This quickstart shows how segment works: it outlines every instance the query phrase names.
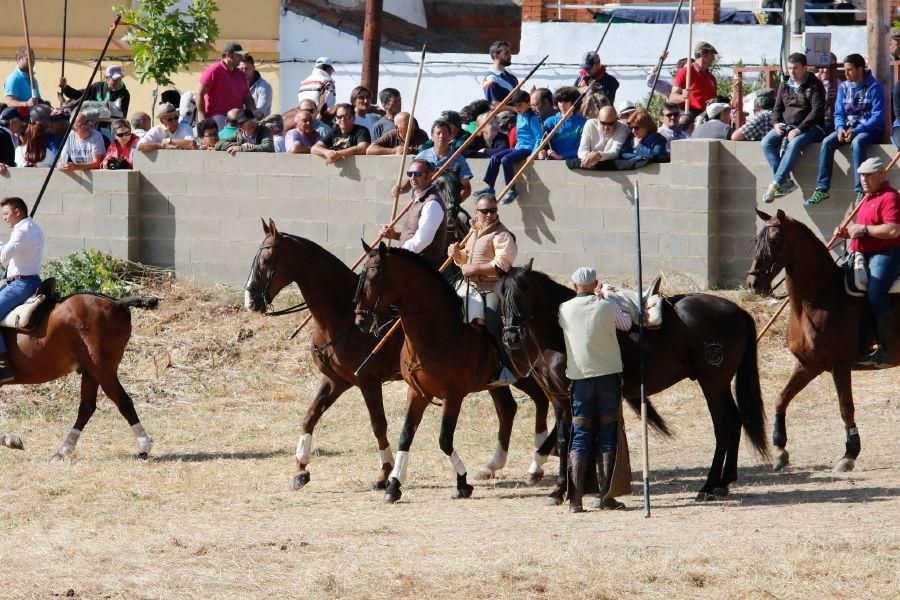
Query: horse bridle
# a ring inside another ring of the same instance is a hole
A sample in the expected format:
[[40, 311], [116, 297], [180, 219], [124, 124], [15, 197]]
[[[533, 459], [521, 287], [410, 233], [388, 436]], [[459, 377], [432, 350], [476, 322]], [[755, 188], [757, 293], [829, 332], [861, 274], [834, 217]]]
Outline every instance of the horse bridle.
[[764, 231], [759, 234], [765, 239], [765, 247], [761, 253], [759, 249], [760, 243], [757, 241], [757, 248], [754, 258], [754, 264], [757, 264], [761, 258], [767, 258], [771, 260], [769, 268], [763, 271], [759, 269], [755, 268], [747, 271], [747, 275], [757, 277], [764, 274], [769, 280], [770, 284], [776, 274], [775, 267], [776, 261], [772, 251], [772, 241], [769, 236], [769, 232], [770, 228], [779, 226], [780, 222], [774, 222], [768, 221], [764, 223]]
[[[362, 271], [359, 276], [357, 288], [352, 301], [354, 305], [354, 314], [358, 317], [362, 317], [367, 319], [371, 319], [376, 337], [389, 325], [390, 321], [386, 324], [380, 325], [381, 318], [381, 313], [378, 309], [380, 302], [380, 292], [376, 297], [370, 309], [360, 309], [359, 304], [368, 274], [370, 270], [377, 272], [381, 271], [383, 267], [380, 260], [378, 264], [364, 266]], [[369, 256], [370, 258], [374, 256], [377, 250], [373, 249]]]
[[[244, 289], [249, 293], [254, 300], [262, 301], [263, 306], [268, 307], [270, 303], [268, 300], [268, 293], [273, 279], [271, 275], [267, 277], [265, 286], [261, 289], [255, 289], [251, 282], [256, 283], [260, 277], [260, 268], [259, 264], [262, 251], [268, 249], [272, 249], [272, 262], [275, 263], [277, 245], [263, 242], [259, 247], [251, 265], [250, 278]], [[271, 270], [274, 275], [275, 269], [274, 264]]]

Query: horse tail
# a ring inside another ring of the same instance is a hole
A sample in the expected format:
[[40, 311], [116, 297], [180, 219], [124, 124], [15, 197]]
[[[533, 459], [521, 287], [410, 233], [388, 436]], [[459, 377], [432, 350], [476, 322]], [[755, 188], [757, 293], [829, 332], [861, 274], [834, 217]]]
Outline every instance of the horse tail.
[[756, 331], [756, 326], [752, 316], [742, 309], [741, 315], [746, 325], [746, 341], [745, 350], [737, 371], [735, 384], [736, 398], [744, 429], [755, 449], [762, 459], [768, 461], [770, 456], [766, 434], [766, 420], [765, 409], [761, 393], [758, 366]]
[[130, 296], [121, 299], [117, 302], [122, 306], [128, 308], [154, 309], [158, 305], [159, 299], [156, 297], [150, 297]]
[[[674, 435], [664, 418], [658, 413], [649, 398], [647, 400], [647, 410], [648, 422], [651, 428], [657, 433], [667, 438], [672, 438]], [[626, 397], [625, 400], [634, 411], [639, 415], [641, 411], [641, 402], [640, 398]]]

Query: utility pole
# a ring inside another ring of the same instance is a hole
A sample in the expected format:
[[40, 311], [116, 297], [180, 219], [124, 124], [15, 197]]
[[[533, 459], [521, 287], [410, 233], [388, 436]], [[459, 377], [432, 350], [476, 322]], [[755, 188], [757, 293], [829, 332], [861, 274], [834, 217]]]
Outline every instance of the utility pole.
[[370, 90], [373, 96], [373, 101], [377, 98], [380, 55], [381, 33], [381, 26], [383, 7], [383, 0], [366, 0], [365, 23], [364, 30], [361, 84]]
[[892, 89], [888, 47], [888, 37], [891, 23], [889, 17], [889, 0], [867, 0], [867, 53], [868, 65], [872, 74], [885, 91], [885, 108], [884, 137], [883, 142], [890, 141]]

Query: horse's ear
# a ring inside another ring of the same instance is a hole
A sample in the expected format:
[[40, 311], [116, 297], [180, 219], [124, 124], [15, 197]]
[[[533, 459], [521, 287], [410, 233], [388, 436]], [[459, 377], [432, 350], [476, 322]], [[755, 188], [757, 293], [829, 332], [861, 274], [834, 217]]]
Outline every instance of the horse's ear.
[[386, 244], [383, 241], [379, 243], [378, 250], [379, 256], [383, 256], [386, 252], [387, 248]]
[[261, 221], [264, 233], [268, 236], [270, 232], [269, 228], [264, 219], [261, 216]]
[[772, 218], [771, 217], [770, 215], [758, 209], [754, 209], [758, 217], [764, 222], [768, 221]]
[[524, 268], [524, 272], [527, 273], [531, 271], [533, 267], [534, 257], [532, 257]]
[[277, 236], [278, 232], [275, 225], [274, 221], [270, 218], [268, 223], [269, 225], [269, 232], [273, 237]]
[[783, 222], [785, 220], [786, 216], [785, 212], [781, 209], [779, 209], [776, 214], [776, 217], [778, 220]]
[[372, 250], [372, 247], [368, 245], [364, 239], [360, 237], [360, 240], [364, 249], [366, 253], [366, 254], [370, 254]]

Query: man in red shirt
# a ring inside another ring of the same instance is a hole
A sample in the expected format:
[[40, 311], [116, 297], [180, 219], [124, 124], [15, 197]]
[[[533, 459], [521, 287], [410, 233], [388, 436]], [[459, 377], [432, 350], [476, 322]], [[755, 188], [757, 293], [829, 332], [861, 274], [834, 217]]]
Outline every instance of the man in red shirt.
[[[710, 44], [706, 42], [699, 42], [694, 49], [694, 61], [678, 70], [676, 74], [669, 100], [683, 106], [689, 97], [689, 114], [691, 122], [698, 115], [706, 110], [708, 101], [717, 96], [717, 82], [715, 77], [710, 71], [718, 51]], [[687, 68], [692, 69], [689, 89], [687, 85]]]
[[196, 95], [198, 122], [208, 118], [214, 119], [221, 130], [225, 125], [226, 113], [232, 109], [245, 107], [254, 112], [256, 108], [246, 77], [242, 71], [237, 68], [241, 59], [246, 53], [238, 43], [228, 41], [223, 48], [222, 60], [207, 68], [201, 75]]
[[889, 290], [900, 273], [900, 195], [887, 181], [883, 163], [878, 158], [870, 158], [862, 163], [858, 170], [862, 187], [865, 194], [857, 216], [857, 223], [835, 229], [834, 236], [851, 240], [850, 246], [852, 251], [861, 253], [865, 256], [869, 271], [867, 293], [868, 302], [875, 318], [878, 349], [860, 360], [860, 365], [881, 367], [890, 366], [890, 351], [893, 323]]

